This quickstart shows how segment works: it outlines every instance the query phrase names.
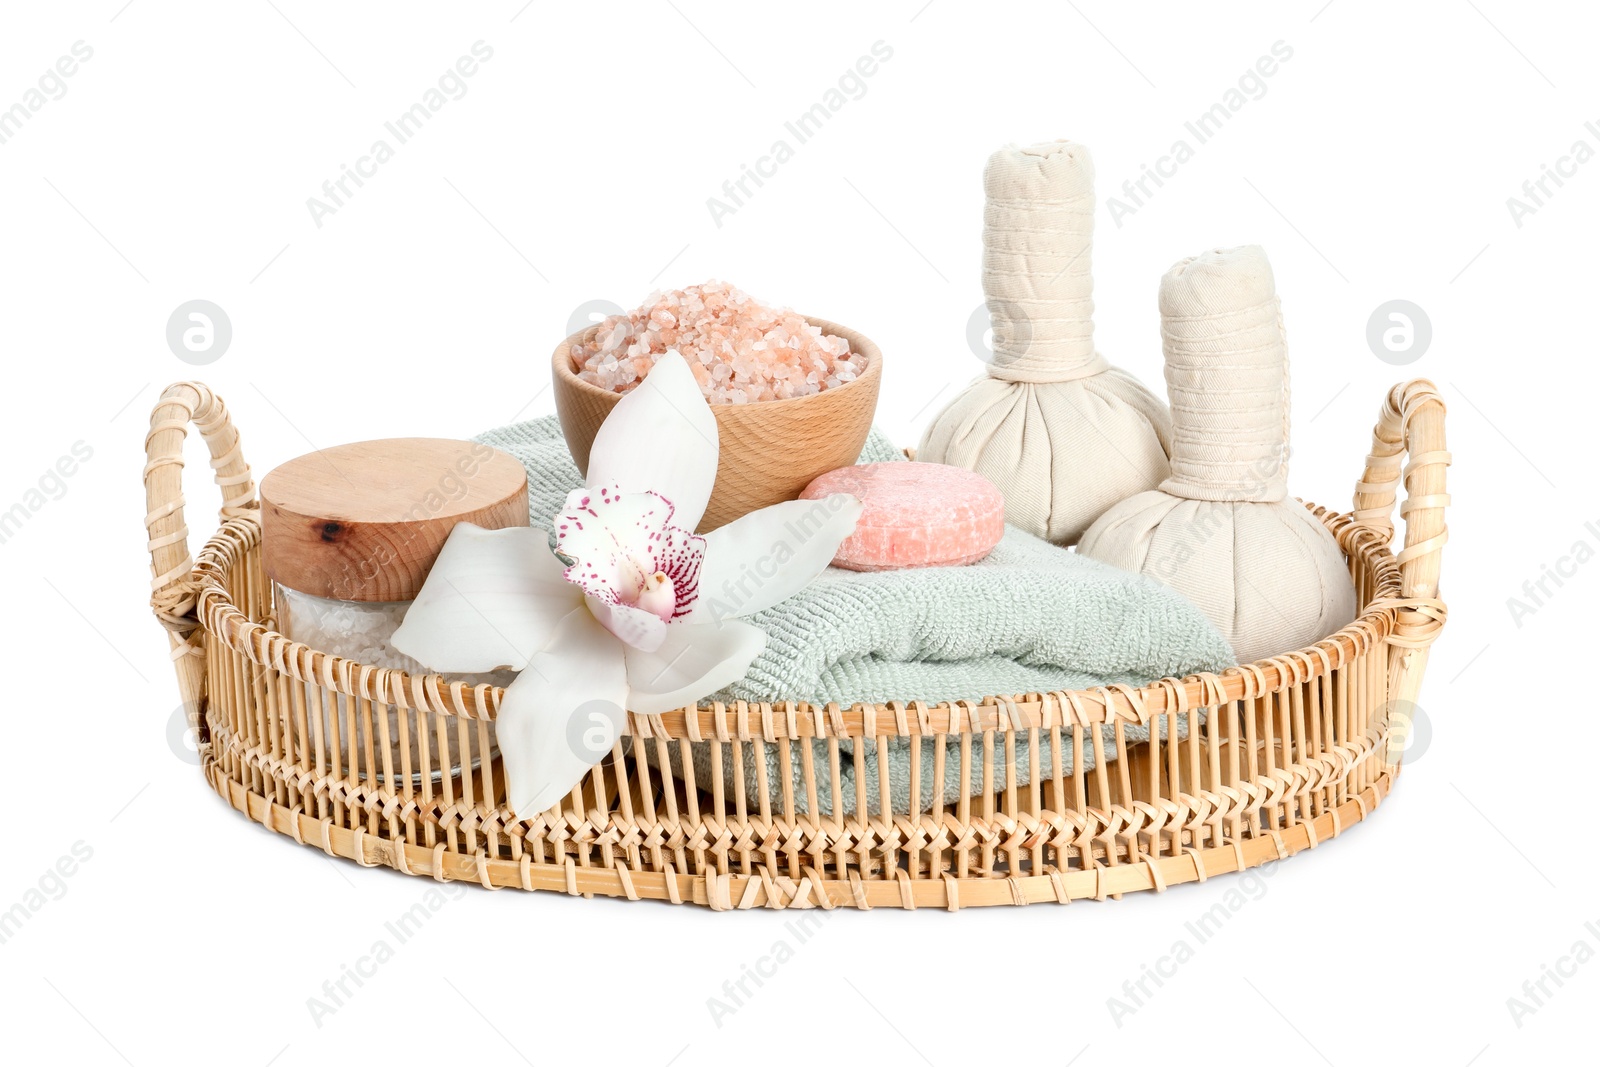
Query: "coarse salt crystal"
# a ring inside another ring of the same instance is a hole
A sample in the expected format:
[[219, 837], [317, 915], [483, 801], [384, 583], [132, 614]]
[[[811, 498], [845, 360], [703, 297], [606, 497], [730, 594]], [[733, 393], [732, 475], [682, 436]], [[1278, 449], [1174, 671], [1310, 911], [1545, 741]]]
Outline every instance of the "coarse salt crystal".
[[709, 402], [740, 404], [810, 395], [854, 381], [865, 369], [865, 357], [851, 352], [845, 338], [826, 334], [790, 309], [771, 309], [730, 285], [714, 280], [682, 290], [652, 293], [643, 306], [630, 313], [605, 319], [587, 341], [574, 347], [578, 378], [608, 390], [623, 394], [642, 381], [659, 357], [674, 347], [685, 357]]

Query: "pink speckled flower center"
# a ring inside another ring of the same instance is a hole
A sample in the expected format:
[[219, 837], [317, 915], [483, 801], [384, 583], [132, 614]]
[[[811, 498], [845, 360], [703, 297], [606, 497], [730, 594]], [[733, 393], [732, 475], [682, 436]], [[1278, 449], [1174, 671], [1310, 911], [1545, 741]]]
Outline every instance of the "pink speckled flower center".
[[670, 523], [675, 509], [670, 501], [655, 492], [624, 494], [611, 485], [574, 492], [556, 519], [557, 552], [570, 562], [564, 577], [604, 604], [641, 610], [669, 623], [688, 614], [697, 599], [699, 574], [705, 551], [705, 540]]

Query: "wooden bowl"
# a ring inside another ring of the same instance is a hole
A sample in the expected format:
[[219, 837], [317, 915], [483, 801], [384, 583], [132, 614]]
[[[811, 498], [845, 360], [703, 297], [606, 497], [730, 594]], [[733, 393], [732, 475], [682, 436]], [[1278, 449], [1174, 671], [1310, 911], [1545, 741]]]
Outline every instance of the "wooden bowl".
[[[719, 431], [720, 459], [712, 496], [698, 531], [708, 531], [763, 507], [793, 499], [819, 474], [856, 462], [870, 430], [881, 382], [881, 352], [871, 340], [852, 330], [824, 320], [806, 317], [807, 322], [848, 341], [851, 351], [866, 357], [865, 371], [851, 383], [808, 396], [738, 405], [711, 404]], [[594, 325], [569, 337], [556, 347], [552, 361], [554, 397], [562, 429], [577, 467], [586, 475], [590, 450], [599, 426], [622, 396], [577, 378], [572, 347], [590, 338], [599, 327]]]

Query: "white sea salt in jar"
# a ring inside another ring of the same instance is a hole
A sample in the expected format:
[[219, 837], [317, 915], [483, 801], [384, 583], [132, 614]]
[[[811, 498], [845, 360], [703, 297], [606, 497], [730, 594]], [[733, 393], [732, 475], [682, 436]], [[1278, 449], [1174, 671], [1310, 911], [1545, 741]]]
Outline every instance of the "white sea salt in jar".
[[[427, 668], [392, 648], [391, 640], [450, 532], [459, 521], [496, 529], [529, 524], [526, 472], [518, 460], [485, 444], [450, 440], [409, 438], [354, 443], [305, 455], [277, 467], [262, 480], [262, 564], [273, 585], [275, 618], [280, 632], [319, 651], [371, 666], [427, 675]], [[334, 701], [309, 701], [307, 722], [292, 758], [304, 758], [331, 777], [390, 783], [459, 773], [493, 757], [492, 730], [485, 725], [341, 695]], [[448, 681], [507, 686], [515, 673], [502, 671], [478, 675], [445, 675]]]

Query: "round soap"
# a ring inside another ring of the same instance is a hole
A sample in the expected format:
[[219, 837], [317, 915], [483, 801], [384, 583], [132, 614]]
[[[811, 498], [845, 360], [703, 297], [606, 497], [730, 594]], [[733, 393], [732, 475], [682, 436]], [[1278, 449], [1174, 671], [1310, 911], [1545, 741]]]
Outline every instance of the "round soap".
[[850, 493], [862, 502], [863, 510], [854, 532], [841, 543], [832, 564], [852, 570], [869, 571], [968, 564], [986, 557], [1004, 533], [1004, 501], [998, 489], [982, 475], [943, 463], [889, 462], [839, 468], [817, 477], [801, 494], [801, 499], [820, 499], [836, 493]]

